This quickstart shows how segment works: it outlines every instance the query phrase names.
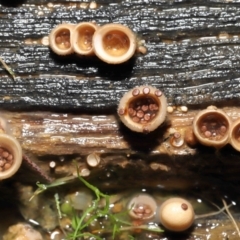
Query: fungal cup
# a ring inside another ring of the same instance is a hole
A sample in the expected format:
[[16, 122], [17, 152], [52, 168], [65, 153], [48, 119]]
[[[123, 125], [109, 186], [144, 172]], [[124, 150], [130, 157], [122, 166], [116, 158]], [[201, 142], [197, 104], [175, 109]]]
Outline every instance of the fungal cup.
[[145, 194], [139, 193], [141, 194], [137, 194], [132, 197], [128, 204], [129, 214], [132, 218], [142, 220], [148, 220], [152, 219], [155, 215], [156, 214], [157, 204], [153, 197], [147, 194]]
[[97, 29], [98, 27], [99, 26], [94, 23], [88, 22], [84, 22], [80, 23], [74, 28], [71, 40], [71, 43], [73, 47], [74, 52], [80, 55], [92, 55], [94, 54], [92, 44], [92, 38], [94, 33]]
[[158, 211], [159, 219], [161, 224], [167, 229], [171, 231], [177, 232], [184, 231], [191, 227], [194, 222], [195, 216], [194, 210], [191, 204], [186, 200], [182, 198], [171, 198], [163, 202]]
[[97, 57], [103, 61], [110, 64], [119, 64], [124, 62], [130, 59], [134, 55], [137, 45], [136, 41], [136, 37], [132, 30], [125, 26], [120, 24], [116, 24], [107, 24], [102, 26], [96, 30], [93, 36], [93, 49]]
[[22, 150], [20, 145], [16, 139], [6, 134], [0, 134], [0, 180], [8, 178], [15, 174], [19, 168], [22, 162]]
[[201, 144], [208, 146], [212, 146], [218, 148], [220, 148], [227, 144], [229, 140], [229, 130], [231, 125], [231, 121], [227, 114], [223, 111], [213, 106], [211, 106], [206, 109], [202, 111], [199, 112], [194, 119], [193, 124], [193, 130], [196, 137]]
[[49, 36], [49, 44], [52, 51], [59, 55], [68, 55], [74, 52], [73, 47], [71, 43], [71, 40], [73, 32], [75, 25], [71, 24], [64, 23], [57, 26], [53, 29], [52, 30]]
[[137, 132], [142, 132], [147, 133], [154, 130], [163, 123], [166, 117], [167, 109], [167, 102], [165, 97], [163, 93], [159, 90], [154, 87], [148, 86], [141, 86], [133, 89], [126, 93], [121, 99], [118, 108], [118, 114], [122, 122], [130, 129]]
[[231, 125], [230, 132], [230, 143], [233, 147], [235, 149], [238, 151], [240, 151], [240, 119], [238, 119]]

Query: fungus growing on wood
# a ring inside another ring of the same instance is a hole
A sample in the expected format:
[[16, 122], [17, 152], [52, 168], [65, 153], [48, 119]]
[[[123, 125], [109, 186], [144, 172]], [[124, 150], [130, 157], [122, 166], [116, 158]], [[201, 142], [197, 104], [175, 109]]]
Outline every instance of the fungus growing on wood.
[[132, 197], [128, 204], [129, 214], [131, 217], [135, 219], [146, 220], [152, 219], [155, 215], [156, 214], [157, 204], [153, 197], [147, 194], [139, 193], [141, 194], [137, 194]]
[[131, 58], [134, 54], [136, 50], [137, 44], [136, 37], [132, 30], [125, 26], [120, 24], [116, 24], [108, 24], [104, 25], [97, 29], [93, 36], [93, 48], [96, 55], [99, 58], [103, 61], [110, 64], [119, 64], [125, 62]]
[[142, 132], [147, 133], [153, 131], [163, 123], [166, 117], [167, 107], [167, 102], [165, 97], [163, 93], [159, 90], [154, 87], [148, 86], [141, 86], [133, 89], [126, 93], [121, 99], [118, 108], [118, 114], [122, 122], [130, 129], [137, 132]]
[[227, 144], [229, 140], [229, 131], [231, 123], [231, 121], [227, 114], [223, 111], [213, 106], [209, 106], [208, 108], [204, 110], [199, 112], [194, 119], [193, 124], [193, 130], [195, 135], [199, 142], [203, 144], [203, 145], [212, 146], [218, 148], [220, 148]]
[[183, 146], [184, 142], [184, 138], [182, 136], [180, 132], [175, 132], [171, 137], [170, 142], [172, 146], [177, 148]]
[[192, 226], [193, 222], [194, 222], [195, 216], [194, 210], [191, 204], [186, 200], [182, 198], [171, 198], [162, 203], [160, 207], [158, 214], [159, 214], [160, 223], [168, 230], [178, 232], [187, 230], [188, 228]]
[[6, 134], [0, 134], [0, 180], [8, 178], [15, 174], [19, 168], [22, 162], [22, 150], [20, 145], [16, 139]]
[[59, 55], [68, 55], [74, 52], [73, 47], [71, 43], [71, 40], [73, 32], [74, 26], [76, 25], [64, 23], [66, 24], [61, 24], [57, 26], [53, 29], [52, 30], [49, 36], [49, 44], [52, 51]]
[[98, 25], [94, 23], [90, 22], [83, 22], [81, 23], [80, 23], [74, 28], [71, 40], [71, 43], [73, 47], [74, 52], [80, 55], [90, 55], [94, 54], [92, 44], [92, 38], [94, 33], [98, 27]]
[[236, 121], [232, 123], [230, 130], [230, 143], [233, 147], [235, 149], [238, 151], [240, 151], [240, 119], [237, 119]]

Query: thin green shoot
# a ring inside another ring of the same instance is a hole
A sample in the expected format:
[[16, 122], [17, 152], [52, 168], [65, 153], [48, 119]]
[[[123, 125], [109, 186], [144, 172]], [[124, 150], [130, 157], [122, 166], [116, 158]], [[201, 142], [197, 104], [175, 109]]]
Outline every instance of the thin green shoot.
[[60, 220], [62, 217], [62, 215], [60, 207], [60, 201], [58, 193], [57, 193], [55, 194], [54, 195], [55, 201], [57, 210], [58, 212], [58, 216]]
[[36, 183], [36, 184], [38, 187], [36, 191], [34, 193], [29, 200], [30, 201], [36, 196], [41, 193], [49, 189], [49, 188], [53, 188], [59, 186], [67, 184], [76, 179], [78, 178], [75, 176], [68, 176], [66, 177], [60, 178], [57, 180], [49, 184], [42, 184], [39, 182]]
[[[39, 194], [49, 189], [66, 184], [70, 183], [74, 180], [79, 179], [87, 188], [92, 190], [96, 197], [96, 199], [92, 201], [91, 205], [84, 211], [80, 215], [74, 210], [71, 219], [72, 232], [67, 233], [67, 239], [72, 240], [82, 239], [89, 238], [93, 237], [98, 240], [102, 239], [100, 234], [112, 234], [112, 239], [116, 239], [116, 236], [121, 232], [127, 231], [131, 231], [135, 229], [139, 229], [149, 231], [160, 233], [164, 231], [157, 225], [144, 225], [134, 226], [131, 222], [124, 220], [124, 214], [127, 215], [129, 210], [119, 213], [112, 213], [110, 203], [110, 195], [105, 194], [101, 192], [98, 188], [91, 184], [82, 177], [80, 175], [78, 171], [76, 176], [70, 176], [59, 179], [49, 184], [42, 184], [38, 182], [37, 183], [38, 188], [34, 193], [30, 200]], [[106, 228], [102, 229], [96, 229], [87, 231], [89, 227], [93, 221], [97, 220], [101, 221], [104, 218], [107, 224]], [[61, 212], [59, 194], [54, 195], [59, 218], [60, 220], [63, 216]], [[99, 202], [104, 200], [104, 206]], [[131, 239], [134, 239], [130, 234]]]

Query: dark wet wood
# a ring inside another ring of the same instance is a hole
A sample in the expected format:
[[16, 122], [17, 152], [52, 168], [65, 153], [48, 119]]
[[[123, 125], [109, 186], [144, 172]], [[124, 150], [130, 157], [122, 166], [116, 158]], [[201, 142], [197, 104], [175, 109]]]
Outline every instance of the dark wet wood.
[[[107, 108], [113, 111], [124, 92], [137, 85], [144, 84], [154, 85], [163, 90], [168, 98], [169, 104], [185, 104], [190, 105], [216, 103], [226, 104], [230, 100], [237, 100], [240, 94], [239, 79], [240, 50], [239, 45], [239, 3], [224, 0], [194, 1], [130, 1], [97, 1], [98, 9], [80, 9], [80, 3], [51, 1], [53, 4], [43, 0], [36, 5], [34, 1], [29, 0], [20, 2], [14, 7], [6, 1], [1, 1], [0, 55], [13, 69], [18, 77], [15, 83], [3, 68], [0, 72], [1, 76], [0, 97], [1, 108], [10, 109], [30, 109], [34, 107], [67, 111], [74, 109], [90, 111], [94, 109], [102, 110]], [[127, 25], [137, 33], [140, 39], [145, 40], [148, 54], [143, 56], [139, 54], [127, 63], [119, 66], [110, 66], [95, 58], [87, 59], [74, 56], [66, 57], [60, 57], [51, 52], [48, 47], [41, 44], [41, 39], [49, 34], [50, 30], [61, 22], [69, 22], [74, 23], [93, 20], [101, 24], [112, 22], [119, 22]]]

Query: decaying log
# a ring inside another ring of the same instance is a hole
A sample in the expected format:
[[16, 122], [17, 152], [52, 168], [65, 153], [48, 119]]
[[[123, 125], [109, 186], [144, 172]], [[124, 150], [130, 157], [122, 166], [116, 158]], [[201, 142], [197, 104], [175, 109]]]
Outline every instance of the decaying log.
[[[77, 160], [80, 169], [86, 169], [90, 171], [90, 177], [93, 179], [101, 177], [104, 189], [106, 181], [111, 189], [133, 187], [137, 187], [140, 182], [146, 186], [153, 187], [160, 185], [167, 189], [180, 189], [211, 188], [214, 186], [223, 191], [237, 191], [237, 185], [232, 188], [230, 184], [238, 184], [240, 180], [238, 167], [240, 163], [240, 154], [229, 145], [219, 150], [199, 145], [191, 147], [186, 144], [179, 148], [174, 147], [170, 142], [173, 131], [181, 132], [183, 137], [186, 129], [191, 128], [193, 119], [198, 111], [194, 110], [189, 110], [186, 114], [177, 110], [171, 114], [169, 114], [165, 124], [152, 133], [148, 134], [141, 134], [132, 132], [119, 122], [117, 115], [89, 115], [67, 114], [44, 112], [28, 112], [16, 113], [3, 111], [1, 115], [8, 120], [9, 131], [19, 140], [26, 154], [34, 157], [32, 158], [45, 173], [54, 178], [68, 175], [76, 172], [76, 168], [73, 164], [73, 160]], [[99, 165], [96, 169], [88, 166], [86, 162], [87, 156], [93, 153], [99, 154], [101, 160]], [[233, 107], [223, 108], [233, 121], [240, 116], [240, 108]], [[57, 164], [52, 172], [49, 164], [52, 160]], [[31, 182], [35, 182], [36, 178], [26, 180]], [[111, 177], [107, 176], [109, 170]], [[121, 182], [120, 186], [117, 185]]]
[[[176, 105], [185, 104], [191, 105], [217, 103], [227, 104], [228, 99], [237, 100], [240, 94], [239, 89], [239, 36], [238, 21], [239, 17], [238, 4], [224, 1], [184, 1], [178, 2], [160, 1], [118, 1], [114, 3], [107, 1], [99, 1], [97, 9], [83, 9], [79, 3], [41, 1], [40, 5], [35, 5], [29, 0], [13, 8], [2, 0], [0, 25], [0, 55], [12, 68], [18, 77], [14, 82], [3, 68], [1, 74], [0, 99], [1, 107], [7, 109], [32, 109], [36, 107], [41, 108], [68, 111], [75, 109], [102, 110], [108, 108], [114, 109], [123, 93], [137, 85], [147, 84], [156, 86], [164, 91], [170, 104]], [[120, 66], [110, 66], [95, 58], [88, 59], [75, 56], [65, 57], [65, 58], [57, 56], [41, 43], [42, 38], [48, 35], [51, 29], [61, 22], [77, 23], [82, 21], [95, 21], [101, 24], [112, 22], [119, 22], [127, 25], [135, 31], [148, 49], [148, 53], [143, 56], [139, 54], [127, 63]]]

